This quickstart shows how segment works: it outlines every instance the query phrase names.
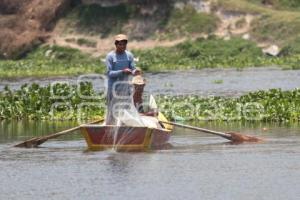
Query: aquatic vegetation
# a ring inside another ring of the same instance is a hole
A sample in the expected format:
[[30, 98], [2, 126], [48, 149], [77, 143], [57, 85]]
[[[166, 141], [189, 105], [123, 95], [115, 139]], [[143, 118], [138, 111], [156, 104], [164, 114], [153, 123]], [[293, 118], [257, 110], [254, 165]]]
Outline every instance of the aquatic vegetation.
[[[283, 91], [279, 89], [273, 89], [266, 91], [262, 91], [252, 92], [236, 98], [222, 97], [213, 97], [185, 96], [158, 96], [157, 101], [160, 109], [170, 120], [187, 120], [232, 121], [261, 121], [298, 122], [300, 119], [300, 89], [288, 91]], [[97, 118], [104, 115], [105, 111], [105, 96], [95, 92], [91, 84], [87, 82], [82, 82], [79, 86], [64, 84], [55, 84], [43, 87], [36, 84], [28, 85], [23, 85], [19, 90], [13, 91], [6, 87], [0, 94], [0, 119], [21, 119], [25, 118], [30, 119], [53, 120], [88, 119]]]
[[204, 120], [235, 121], [245, 120], [246, 121], [258, 121], [297, 122], [300, 120], [300, 89], [296, 89], [291, 91], [283, 91], [279, 89], [273, 89], [266, 91], [262, 91], [252, 92], [236, 98], [222, 97], [212, 97], [204, 98], [196, 96], [181, 96], [177, 97], [165, 96], [161, 96], [158, 100], [161, 109], [170, 119], [193, 120]]
[[212, 83], [217, 84], [222, 84], [223, 82], [223, 80], [221, 79], [216, 79], [218, 80], [213, 80]]
[[[24, 118], [31, 119], [44, 119], [42, 120], [50, 119], [54, 120], [67, 119], [75, 119], [95, 118], [104, 115], [104, 106], [100, 106], [104, 101], [104, 97], [100, 95], [96, 95], [92, 87], [91, 83], [83, 82], [78, 86], [59, 83], [42, 87], [37, 84], [28, 85], [26, 84], [22, 86], [19, 90], [13, 91], [6, 87], [4, 89], [0, 94], [0, 119], [20, 119]], [[93, 98], [87, 98], [89, 97], [95, 97]]]

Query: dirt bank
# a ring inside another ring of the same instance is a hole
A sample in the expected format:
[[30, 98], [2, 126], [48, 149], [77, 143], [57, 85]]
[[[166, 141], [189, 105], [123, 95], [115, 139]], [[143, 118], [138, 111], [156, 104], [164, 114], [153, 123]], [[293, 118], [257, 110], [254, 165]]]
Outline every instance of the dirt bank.
[[2, 0], [0, 3], [0, 58], [17, 58], [21, 56], [28, 51], [33, 47], [38, 44], [45, 41], [48, 35], [49, 31], [51, 31], [55, 24], [55, 22], [64, 12], [70, 5], [71, 0], [26, 0], [22, 1], [16, 0]]

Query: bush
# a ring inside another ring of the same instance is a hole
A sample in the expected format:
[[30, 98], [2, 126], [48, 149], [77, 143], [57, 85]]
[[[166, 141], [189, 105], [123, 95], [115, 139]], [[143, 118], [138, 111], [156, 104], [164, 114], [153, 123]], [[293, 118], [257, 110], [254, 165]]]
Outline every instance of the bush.
[[[206, 67], [240, 67], [251, 66], [266, 65], [267, 58], [265, 58], [260, 48], [259, 48], [252, 42], [237, 38], [227, 41], [221, 39], [217, 39], [213, 36], [207, 39], [200, 38], [194, 41], [187, 41], [173, 47], [163, 48], [157, 48], [141, 51], [135, 51], [136, 56], [140, 57], [141, 62], [138, 64], [143, 68], [152, 71], [168, 69], [187, 69], [194, 68], [198, 69]], [[259, 58], [264, 58], [265, 60]]]
[[169, 36], [177, 36], [188, 35], [194, 33], [210, 33], [216, 30], [219, 19], [214, 15], [213, 14], [199, 13], [192, 7], [191, 6], [187, 6], [182, 9], [183, 10], [178, 9], [174, 9], [172, 10], [167, 24], [165, 28], [165, 30]]
[[282, 56], [291, 56], [297, 54], [299, 54], [300, 56], [300, 37], [296, 39], [290, 43], [283, 47], [279, 55]]
[[67, 48], [58, 46], [44, 46], [36, 49], [32, 52], [25, 58], [21, 60], [14, 61], [10, 60], [0, 60], [0, 77], [6, 78], [19, 77], [24, 77], [33, 76], [38, 77], [64, 75], [76, 75], [86, 73], [103, 73], [105, 68], [103, 64], [97, 59], [81, 53], [78, 49]]
[[96, 47], [97, 46], [97, 42], [92, 40], [89, 40], [84, 38], [80, 38], [77, 40], [77, 44], [81, 46], [81, 45], [89, 47]]

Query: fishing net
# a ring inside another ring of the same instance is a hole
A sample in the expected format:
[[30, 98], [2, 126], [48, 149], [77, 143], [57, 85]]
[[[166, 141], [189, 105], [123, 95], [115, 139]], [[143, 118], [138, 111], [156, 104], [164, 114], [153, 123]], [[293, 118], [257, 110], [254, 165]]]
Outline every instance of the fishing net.
[[130, 82], [125, 81], [119, 82], [118, 82], [114, 84], [111, 90], [112, 91], [108, 91], [107, 100], [107, 104], [106, 117], [105, 124], [108, 125], [119, 125], [118, 119], [120, 122], [120, 119], [125, 117], [124, 115], [124, 111], [125, 111], [130, 114], [138, 120], [139, 118], [139, 114], [137, 110], [134, 105], [132, 96], [133, 92], [133, 90], [132, 85], [128, 83]]
[[[142, 112], [144, 112], [143, 94], [143, 90], [145, 85], [134, 85], [129, 82], [119, 82], [113, 85], [112, 93], [108, 93], [107, 100], [106, 121], [105, 119], [104, 127], [100, 143], [105, 144], [112, 144], [113, 148], [117, 149], [121, 145], [135, 145], [143, 143], [147, 133], [148, 128], [156, 128], [160, 129], [162, 128], [157, 118], [152, 116], [141, 115]], [[154, 99], [152, 96], [152, 102]]]

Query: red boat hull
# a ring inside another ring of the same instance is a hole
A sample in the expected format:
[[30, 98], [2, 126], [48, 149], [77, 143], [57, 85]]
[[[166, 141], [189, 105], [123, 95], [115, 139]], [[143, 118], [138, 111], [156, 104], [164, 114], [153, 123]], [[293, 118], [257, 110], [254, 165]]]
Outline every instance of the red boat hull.
[[114, 148], [115, 150], [122, 151], [143, 151], [151, 149], [156, 149], [163, 148], [167, 143], [170, 137], [171, 130], [165, 129], [161, 129], [142, 127], [123, 127], [100, 125], [86, 125], [81, 127], [82, 132], [86, 140], [88, 147], [88, 149], [94, 151]]

